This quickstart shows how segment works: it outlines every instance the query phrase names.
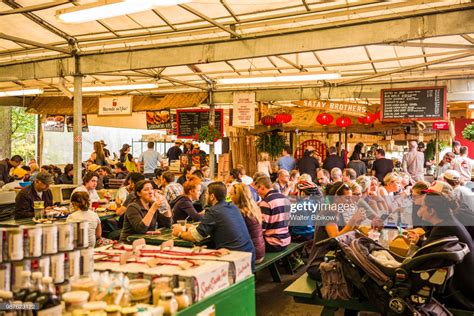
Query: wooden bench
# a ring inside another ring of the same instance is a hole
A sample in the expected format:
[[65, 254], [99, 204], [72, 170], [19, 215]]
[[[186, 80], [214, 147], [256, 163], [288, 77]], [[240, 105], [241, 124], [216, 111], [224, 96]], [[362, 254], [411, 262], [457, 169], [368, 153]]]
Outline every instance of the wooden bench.
[[[292, 296], [295, 302], [299, 303], [324, 306], [321, 315], [325, 316], [334, 315], [339, 308], [345, 308], [345, 315], [356, 315], [357, 311], [377, 312], [373, 305], [372, 305], [367, 301], [363, 301], [356, 298], [349, 300], [325, 300], [318, 296], [319, 294], [319, 288], [317, 282], [311, 279], [307, 273], [305, 273], [286, 288], [283, 292], [287, 295]], [[472, 316], [474, 312], [454, 309], [449, 309], [454, 316]]]
[[272, 276], [274, 282], [281, 282], [281, 279], [277, 264], [279, 260], [282, 260], [284, 266], [287, 273], [291, 274], [293, 273], [289, 259], [289, 256], [294, 252], [301, 248], [305, 246], [305, 242], [301, 243], [290, 243], [285, 250], [280, 252], [276, 252], [266, 253], [263, 261], [255, 266], [255, 272], [261, 271], [263, 269], [268, 267]]

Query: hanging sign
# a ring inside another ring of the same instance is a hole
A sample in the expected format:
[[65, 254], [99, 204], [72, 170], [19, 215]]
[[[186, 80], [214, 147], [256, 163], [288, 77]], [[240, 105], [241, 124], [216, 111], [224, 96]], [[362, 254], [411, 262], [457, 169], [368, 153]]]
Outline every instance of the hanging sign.
[[389, 89], [381, 90], [382, 116], [382, 121], [390, 121], [411, 120], [415, 119], [420, 120], [441, 120], [446, 119], [447, 115], [446, 110], [446, 87], [427, 87], [425, 88], [411, 88]]
[[435, 130], [448, 130], [449, 128], [449, 123], [446, 121], [441, 121], [439, 122], [433, 122], [432, 125], [432, 129]]
[[327, 101], [319, 100], [300, 100], [292, 102], [293, 104], [304, 107], [312, 108], [323, 111], [327, 112], [338, 113], [342, 115], [362, 117], [366, 116], [367, 109], [367, 105], [363, 104], [354, 103], [346, 102], [340, 102], [325, 100]]
[[[199, 128], [209, 124], [209, 110], [203, 109], [198, 109], [194, 110], [176, 110], [177, 134], [177, 138], [194, 138]], [[222, 136], [224, 131], [223, 127], [224, 119], [223, 109], [215, 109], [215, 125], [220, 131]]]
[[147, 111], [146, 113], [147, 129], [149, 130], [170, 129], [172, 128], [172, 116], [169, 109], [165, 109], [167, 110], [155, 111]]
[[237, 127], [254, 127], [255, 123], [255, 92], [240, 92], [238, 93], [234, 93], [233, 98], [233, 113], [232, 126]]
[[99, 109], [98, 114], [101, 115], [132, 115], [132, 96], [116, 96], [114, 97], [103, 97], [99, 98]]
[[[73, 116], [66, 116], [66, 121], [67, 131], [69, 132], [73, 132], [73, 128], [74, 120]], [[82, 115], [82, 132], [89, 132], [88, 124], [87, 119], [87, 115]]]
[[44, 131], [51, 132], [64, 132], [65, 116], [63, 115], [54, 115], [48, 114], [47, 113], [46, 118], [44, 125]]

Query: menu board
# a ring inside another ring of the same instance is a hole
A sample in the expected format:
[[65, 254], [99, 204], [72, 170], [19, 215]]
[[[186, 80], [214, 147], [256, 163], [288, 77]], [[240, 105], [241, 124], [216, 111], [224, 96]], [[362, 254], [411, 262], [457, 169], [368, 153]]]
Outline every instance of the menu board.
[[[177, 132], [177, 138], [193, 138], [196, 134], [199, 128], [206, 125], [209, 125], [209, 110], [197, 110], [176, 110]], [[215, 126], [220, 129], [221, 134], [223, 135], [223, 119], [224, 117], [222, 109], [215, 109]]]
[[446, 118], [446, 87], [427, 87], [425, 88], [386, 89], [381, 90], [382, 118], [383, 121], [395, 121], [416, 119], [421, 120], [441, 120]]

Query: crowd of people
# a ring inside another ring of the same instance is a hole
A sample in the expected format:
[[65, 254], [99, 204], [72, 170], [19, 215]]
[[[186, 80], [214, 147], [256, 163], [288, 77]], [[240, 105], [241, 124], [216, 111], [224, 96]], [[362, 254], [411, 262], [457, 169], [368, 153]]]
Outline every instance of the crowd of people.
[[[423, 226], [426, 231], [426, 240], [412, 235], [416, 242], [425, 243], [443, 236], [455, 235], [469, 246], [471, 252], [456, 271], [464, 271], [469, 264], [472, 269], [473, 256], [474, 196], [471, 183], [473, 163], [468, 157], [467, 149], [454, 142], [453, 151], [445, 155], [438, 167], [437, 180], [430, 184], [425, 182], [424, 171], [426, 163], [422, 148], [417, 142], [411, 142], [401, 165], [401, 170], [396, 172], [392, 160], [386, 158], [383, 148], [373, 148], [375, 160], [369, 165], [362, 143], [357, 144], [350, 156], [342, 153], [337, 146], [329, 146], [328, 155], [323, 162], [310, 145], [299, 160], [293, 158], [291, 147], [285, 147], [275, 167], [270, 164], [267, 153], [262, 153], [253, 177], [248, 176], [243, 165], [237, 165], [222, 182], [210, 179], [207, 165], [198, 169], [191, 165], [185, 166], [183, 173], [177, 180], [174, 174], [163, 167], [161, 154], [154, 150], [154, 143], [149, 143], [148, 148], [136, 162], [129, 152], [130, 146], [124, 144], [114, 165], [110, 163], [110, 153], [106, 153], [104, 143], [96, 142], [91, 159], [85, 162], [83, 184], [73, 191], [71, 202], [78, 215], [71, 216], [92, 221], [91, 241], [103, 237], [124, 242], [133, 234], [142, 234], [160, 227], [172, 228], [173, 235], [195, 243], [208, 237], [215, 247], [251, 252], [255, 263], [262, 262], [266, 252], [278, 252], [283, 250], [293, 241], [307, 241], [311, 243], [337, 236], [356, 229], [365, 222], [374, 227], [380, 227], [390, 222], [396, 226]], [[15, 218], [33, 217], [33, 201], [43, 200], [46, 207], [52, 207], [52, 197], [48, 186], [54, 183], [72, 183], [72, 165], [66, 165], [64, 173], [53, 166], [44, 166], [37, 170], [33, 160], [26, 169], [19, 155], [0, 162], [0, 180], [7, 186], [25, 171], [32, 183], [17, 194]], [[292, 224], [289, 214], [289, 205], [305, 198], [320, 203], [351, 203], [357, 206], [351, 212], [325, 211], [324, 215], [334, 215], [327, 221]], [[90, 212], [91, 204], [100, 200], [97, 190], [108, 186], [112, 178], [124, 181], [115, 198], [117, 219], [108, 220], [109, 231], [102, 229], [99, 219]], [[166, 153], [169, 160], [179, 159], [182, 152], [179, 141]], [[469, 300], [474, 301], [470, 288], [465, 281], [454, 287]], [[174, 224], [182, 220], [195, 223], [186, 227]], [[296, 267], [305, 263], [297, 256], [292, 259]], [[359, 200], [364, 200], [371, 210], [360, 208]], [[438, 203], [433, 203], [433, 197], [437, 198]]]

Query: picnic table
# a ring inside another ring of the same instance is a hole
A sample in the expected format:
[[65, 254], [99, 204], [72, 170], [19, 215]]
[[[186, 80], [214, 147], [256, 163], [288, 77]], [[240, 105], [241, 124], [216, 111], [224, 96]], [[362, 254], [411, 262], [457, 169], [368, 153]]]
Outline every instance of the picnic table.
[[176, 246], [191, 248], [195, 246], [201, 246], [209, 243], [210, 239], [208, 237], [200, 242], [196, 243], [195, 244], [189, 241], [184, 240], [178, 237], [172, 235], [172, 229], [168, 228], [161, 228], [156, 230], [160, 232], [159, 234], [138, 234], [132, 235], [127, 238], [129, 242], [133, 242], [135, 240], [144, 238], [147, 244], [154, 245], [160, 245], [164, 242], [169, 241], [167, 240], [173, 239], [175, 247]]

